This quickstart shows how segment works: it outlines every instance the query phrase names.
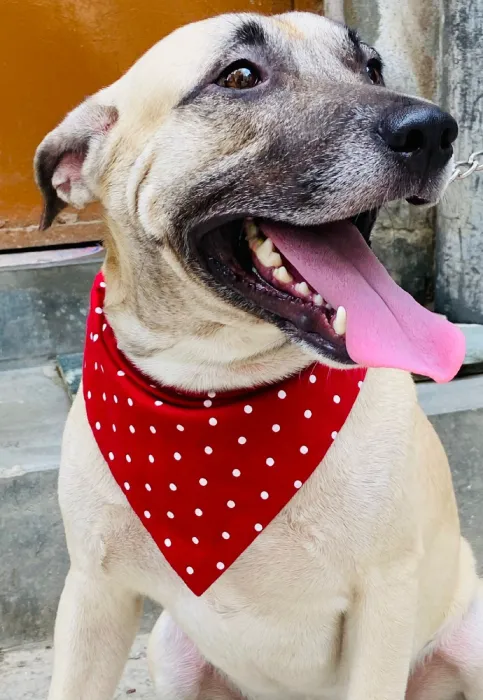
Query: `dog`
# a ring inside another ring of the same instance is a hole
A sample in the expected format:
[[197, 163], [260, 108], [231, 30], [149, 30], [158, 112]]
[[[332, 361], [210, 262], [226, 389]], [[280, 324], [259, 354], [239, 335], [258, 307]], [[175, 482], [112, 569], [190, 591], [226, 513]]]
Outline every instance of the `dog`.
[[[134, 490], [114, 476], [108, 461], [116, 456], [101, 450], [102, 417], [94, 424], [89, 413], [90, 392], [105, 385], [97, 361], [73, 404], [64, 434], [59, 482], [59, 494], [71, 564], [56, 619], [54, 668], [49, 700], [107, 700], [112, 697], [135, 635], [144, 596], [159, 602], [165, 609], [153, 630], [148, 651], [150, 671], [158, 696], [164, 700], [432, 700], [483, 700], [483, 590], [469, 544], [461, 537], [450, 472], [442, 446], [418, 405], [410, 370], [444, 382], [456, 374], [464, 354], [461, 338], [450, 324], [424, 310], [388, 280], [367, 246], [378, 209], [389, 201], [407, 198], [415, 206], [435, 204], [450, 180], [456, 121], [431, 103], [390, 91], [384, 84], [381, 56], [344, 25], [312, 14], [294, 12], [266, 18], [255, 14], [228, 14], [180, 28], [149, 50], [124, 76], [77, 107], [38, 147], [35, 162], [36, 179], [46, 201], [41, 226], [48, 227], [66, 203], [79, 208], [98, 199], [107, 213], [106, 257], [97, 291], [106, 297], [90, 314], [111, 335], [129, 366], [156, 392], [159, 386], [190, 397], [243, 393], [244, 397], [277, 390], [278, 399], [290, 398], [282, 387], [316, 368], [329, 381], [365, 372], [361, 390], [323, 458], [234, 561], [195, 594], [189, 584], [191, 569], [180, 576], [168, 562], [168, 539], [159, 545], [147, 530], [149, 511], [138, 517], [128, 501]], [[309, 435], [314, 440], [326, 430], [333, 414], [327, 410]], [[280, 435], [299, 430], [300, 419], [288, 412]], [[100, 395], [126, 422], [131, 407]], [[99, 347], [98, 333], [91, 329], [85, 348]], [[253, 411], [254, 421], [274, 420], [265, 413]], [[144, 447], [137, 434], [130, 437], [136, 449]], [[179, 478], [190, 479], [180, 460]]]

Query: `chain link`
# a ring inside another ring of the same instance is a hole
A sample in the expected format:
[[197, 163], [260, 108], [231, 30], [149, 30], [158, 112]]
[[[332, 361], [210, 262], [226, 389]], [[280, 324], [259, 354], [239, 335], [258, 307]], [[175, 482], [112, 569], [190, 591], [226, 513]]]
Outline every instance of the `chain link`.
[[458, 161], [455, 164], [454, 170], [450, 179], [450, 183], [456, 180], [464, 180], [475, 172], [483, 171], [483, 149], [472, 153], [467, 160]]

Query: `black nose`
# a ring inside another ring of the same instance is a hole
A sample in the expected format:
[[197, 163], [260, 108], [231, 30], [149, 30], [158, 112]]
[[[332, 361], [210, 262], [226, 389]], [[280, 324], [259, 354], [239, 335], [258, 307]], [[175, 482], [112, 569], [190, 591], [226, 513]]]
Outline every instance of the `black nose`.
[[391, 150], [406, 157], [407, 165], [416, 170], [438, 169], [443, 167], [449, 160], [453, 153], [452, 145], [458, 136], [458, 125], [454, 118], [434, 105], [428, 104], [418, 104], [409, 106], [400, 107], [386, 112], [379, 125], [378, 132]]

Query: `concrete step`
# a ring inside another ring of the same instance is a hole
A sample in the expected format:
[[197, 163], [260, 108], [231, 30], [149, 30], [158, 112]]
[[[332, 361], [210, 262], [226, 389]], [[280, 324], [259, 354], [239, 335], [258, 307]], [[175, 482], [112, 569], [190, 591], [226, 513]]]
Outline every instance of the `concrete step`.
[[[4, 647], [50, 639], [56, 608], [68, 565], [62, 523], [57, 503], [56, 486], [61, 436], [70, 401], [52, 362], [41, 366], [0, 372], [0, 520], [0, 646]], [[474, 547], [480, 566], [483, 570], [483, 417], [483, 376], [474, 376], [438, 386], [428, 383], [418, 385], [420, 400], [443, 440], [451, 462], [464, 531]], [[159, 612], [158, 607], [147, 603], [142, 629], [148, 631]]]
[[[0, 655], [0, 683], [2, 700], [43, 700], [47, 698], [52, 667], [53, 653], [51, 646], [47, 645], [24, 645], [23, 647], [7, 651]], [[140, 635], [136, 640], [131, 651], [122, 679], [114, 696], [114, 700], [155, 700], [154, 692], [148, 674], [146, 655], [147, 635]]]
[[103, 254], [101, 246], [87, 246], [82, 248], [54, 249], [16, 253], [0, 254], [0, 368], [4, 369], [41, 363], [45, 358], [54, 357], [56, 353], [72, 353], [82, 350], [85, 333], [85, 320], [92, 281], [102, 262]]

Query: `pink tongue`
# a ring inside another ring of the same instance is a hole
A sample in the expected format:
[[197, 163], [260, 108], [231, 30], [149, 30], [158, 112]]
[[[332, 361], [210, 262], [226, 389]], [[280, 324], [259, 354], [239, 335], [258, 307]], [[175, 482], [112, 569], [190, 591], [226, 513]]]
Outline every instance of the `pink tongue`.
[[428, 376], [438, 382], [450, 381], [461, 367], [465, 354], [465, 340], [461, 331], [445, 319], [425, 309], [395, 283], [367, 245], [356, 227], [348, 222], [337, 222], [312, 231], [285, 227], [262, 222], [260, 227], [266, 236], [270, 237], [280, 251], [315, 290], [335, 308], [342, 306], [347, 310], [346, 344], [348, 352], [353, 361], [363, 366], [397, 368]]

